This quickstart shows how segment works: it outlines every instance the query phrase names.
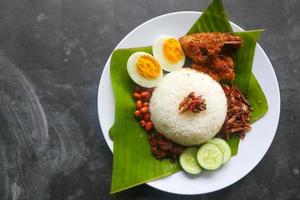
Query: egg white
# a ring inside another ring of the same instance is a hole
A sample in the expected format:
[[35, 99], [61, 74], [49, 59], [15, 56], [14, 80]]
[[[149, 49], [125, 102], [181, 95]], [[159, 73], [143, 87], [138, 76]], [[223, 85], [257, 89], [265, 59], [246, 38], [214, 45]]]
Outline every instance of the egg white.
[[154, 79], [148, 79], [139, 74], [137, 70], [136, 65], [138, 61], [141, 56], [147, 56], [151, 57], [157, 61], [159, 63], [153, 56], [147, 53], [143, 52], [136, 52], [130, 56], [127, 62], [127, 70], [129, 75], [134, 82], [143, 87], [150, 88], [157, 86], [161, 80], [163, 76], [163, 75], [162, 67], [158, 77]]
[[172, 38], [178, 41], [177, 39], [171, 36], [163, 35], [158, 37], [154, 40], [154, 42], [152, 48], [154, 57], [158, 60], [164, 70], [169, 72], [178, 70], [182, 68], [185, 62], [185, 56], [183, 52], [183, 58], [177, 62], [175, 63], [170, 63], [166, 57], [164, 55], [163, 47], [165, 39], [166, 40]]

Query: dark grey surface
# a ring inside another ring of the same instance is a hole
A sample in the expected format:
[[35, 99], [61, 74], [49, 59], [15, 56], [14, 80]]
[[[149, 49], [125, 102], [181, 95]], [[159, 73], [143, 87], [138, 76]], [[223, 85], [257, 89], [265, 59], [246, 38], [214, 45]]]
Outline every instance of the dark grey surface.
[[280, 122], [276, 136], [266, 156], [250, 174], [230, 187], [214, 193], [195, 196], [181, 196], [165, 193], [144, 185], [113, 195], [109, 195], [111, 178], [112, 156], [102, 136], [97, 117], [97, 89], [101, 73], [106, 60], [117, 43], [132, 29], [143, 22], [161, 14], [185, 10], [204, 10], [210, 1], [191, 0], [187, 2], [180, 0], [161, 0], [157, 1], [135, 0], [30, 0], [0, 0], [0, 199], [30, 199], [34, 200], [53, 199], [57, 200], [96, 199], [243, 199], [300, 199], [300, 92], [300, 12], [300, 0], [276, 1], [269, 0], [253, 1], [226, 0], [225, 4], [231, 20], [245, 29], [262, 28], [268, 29], [263, 33], [260, 43], [269, 57], [276, 71], [280, 84], [282, 105]]

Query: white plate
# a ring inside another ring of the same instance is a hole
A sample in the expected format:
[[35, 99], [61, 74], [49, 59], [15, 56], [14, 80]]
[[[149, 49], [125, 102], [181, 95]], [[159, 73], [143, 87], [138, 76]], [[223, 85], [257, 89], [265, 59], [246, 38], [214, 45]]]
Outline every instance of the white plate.
[[[215, 171], [202, 173], [197, 176], [189, 176], [182, 172], [179, 172], [170, 176], [146, 183], [153, 187], [167, 192], [181, 194], [202, 194], [218, 190], [228, 186], [239, 180], [247, 174], [256, 166], [266, 153], [275, 135], [278, 123], [280, 111], [280, 97], [277, 79], [270, 61], [261, 47], [257, 44], [253, 65], [253, 71], [267, 98], [269, 106], [269, 111], [265, 116], [252, 125], [252, 129], [247, 135], [244, 141], [241, 141], [238, 155], [234, 157], [225, 165], [220, 169]], [[201, 12], [195, 12], [186, 11], [182, 12], [177, 12], [164, 15], [154, 18], [142, 24], [133, 30], [118, 44], [116, 48], [142, 47], [151, 45], [155, 37], [162, 35], [169, 35], [177, 37], [184, 35], [201, 14]], [[112, 152], [113, 147], [113, 143], [109, 137], [108, 132], [114, 121], [114, 100], [110, 77], [110, 57], [106, 64], [101, 77], [98, 93], [98, 113], [103, 135]], [[242, 31], [243, 29], [231, 22], [234, 31]]]

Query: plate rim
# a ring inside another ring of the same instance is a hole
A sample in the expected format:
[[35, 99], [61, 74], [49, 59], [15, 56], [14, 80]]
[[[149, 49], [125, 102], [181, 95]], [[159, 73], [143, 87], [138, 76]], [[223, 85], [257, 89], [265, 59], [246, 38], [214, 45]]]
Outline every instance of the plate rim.
[[[170, 191], [160, 188], [154, 184], [155, 181], [156, 180], [144, 183], [158, 190], [163, 191], [169, 193], [181, 195], [195, 195], [211, 193], [228, 187], [237, 182], [249, 174], [261, 161], [263, 159], [270, 148], [276, 134], [278, 128], [281, 110], [281, 102], [280, 89], [278, 79], [273, 66], [264, 50], [257, 41], [256, 45], [262, 52], [263, 55], [267, 60], [271, 67], [272, 74], [276, 80], [276, 86], [278, 94], [278, 116], [275, 120], [276, 122], [275, 131], [272, 138], [269, 142], [267, 150], [263, 154], [259, 160], [247, 173], [233, 181], [225, 186], [218, 187], [213, 190], [207, 192], [201, 193], [182, 193], [178, 192]], [[112, 142], [110, 145], [103, 131], [103, 124], [100, 115], [101, 110], [100, 107], [100, 93], [102, 86], [103, 88], [104, 71], [109, 69], [105, 66], [110, 66], [111, 57], [114, 51], [119, 48], [120, 44], [129, 37], [130, 34], [146, 24], [164, 17], [172, 15], [183, 14], [196, 14], [200, 17], [203, 12], [197, 11], [175, 11], [177, 12], [172, 12], [160, 15], [150, 19], [144, 22], [137, 26], [129, 32], [121, 39], [112, 51], [107, 60], [101, 73], [98, 89], [97, 100], [97, 109], [98, 119], [100, 124], [101, 132], [105, 140], [105, 141], [111, 152], [113, 155], [113, 142], [108, 135], [108, 139]], [[235, 26], [242, 31], [246, 31], [245, 30], [233, 22], [229, 20], [231, 26]], [[175, 172], [178, 173], [180, 172]]]

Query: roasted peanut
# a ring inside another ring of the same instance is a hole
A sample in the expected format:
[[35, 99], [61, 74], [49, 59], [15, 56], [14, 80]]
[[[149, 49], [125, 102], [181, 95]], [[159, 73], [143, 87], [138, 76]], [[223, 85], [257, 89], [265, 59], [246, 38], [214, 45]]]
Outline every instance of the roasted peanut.
[[137, 118], [141, 118], [142, 116], [142, 114], [140, 110], [136, 110], [134, 113], [134, 114]]
[[136, 103], [136, 107], [137, 109], [141, 109], [143, 106], [143, 102], [140, 100], [139, 99]]
[[144, 91], [140, 93], [141, 97], [144, 98], [150, 96], [150, 92], [148, 91]]
[[134, 92], [133, 95], [133, 97], [137, 100], [141, 99], [142, 98], [140, 93], [136, 92]]
[[151, 118], [150, 113], [146, 113], [143, 118], [145, 121], [150, 121]]
[[146, 126], [146, 121], [145, 120], [141, 120], [140, 123], [141, 126], [144, 127]]
[[140, 111], [144, 114], [148, 112], [149, 110], [149, 108], [145, 106], [140, 109]]
[[145, 129], [147, 132], [151, 131], [153, 127], [153, 126], [152, 122], [146, 122]]

